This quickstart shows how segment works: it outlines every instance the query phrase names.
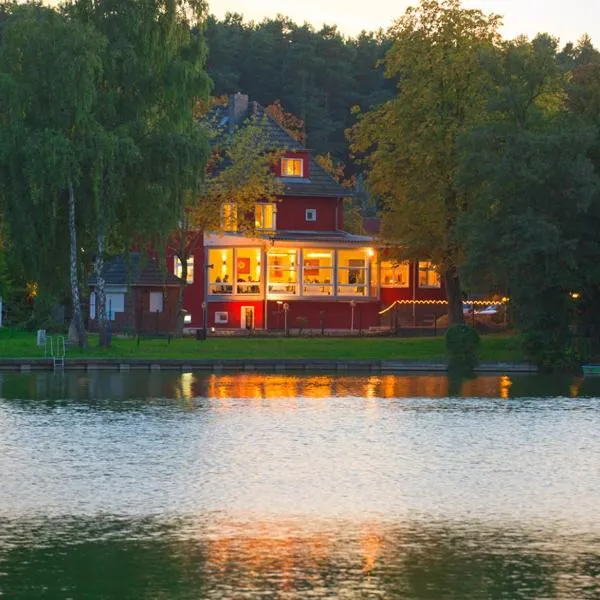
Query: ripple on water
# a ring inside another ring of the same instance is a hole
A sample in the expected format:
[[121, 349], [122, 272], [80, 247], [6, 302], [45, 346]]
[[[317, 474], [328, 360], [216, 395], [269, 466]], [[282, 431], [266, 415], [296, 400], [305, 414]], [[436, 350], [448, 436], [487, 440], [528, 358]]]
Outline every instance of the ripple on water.
[[0, 594], [12, 600], [46, 599], [233, 598], [379, 598], [408, 600], [469, 598], [590, 600], [600, 597], [600, 521], [597, 517], [600, 495], [597, 453], [600, 443], [600, 405], [596, 396], [582, 394], [583, 382], [556, 383], [555, 397], [535, 396], [532, 380], [489, 377], [465, 383], [462, 396], [450, 394], [448, 381], [439, 377], [242, 376], [152, 375], [79, 374], [55, 380], [31, 374], [14, 384], [4, 376], [0, 388]]

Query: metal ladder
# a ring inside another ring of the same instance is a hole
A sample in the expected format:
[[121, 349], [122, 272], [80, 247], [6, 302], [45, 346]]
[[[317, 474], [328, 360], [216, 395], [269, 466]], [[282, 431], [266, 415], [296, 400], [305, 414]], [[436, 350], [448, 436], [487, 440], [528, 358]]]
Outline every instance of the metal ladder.
[[44, 354], [46, 358], [52, 358], [54, 371], [58, 368], [64, 369], [65, 364], [66, 346], [64, 336], [45, 336], [45, 345]]

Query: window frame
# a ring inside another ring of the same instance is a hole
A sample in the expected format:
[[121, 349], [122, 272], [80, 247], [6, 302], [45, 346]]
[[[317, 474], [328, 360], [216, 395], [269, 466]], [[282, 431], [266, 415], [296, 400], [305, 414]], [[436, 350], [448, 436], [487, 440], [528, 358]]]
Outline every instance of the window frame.
[[[309, 208], [305, 209], [305, 221], [308, 222], [316, 222], [317, 220], [317, 209], [315, 208]], [[309, 218], [309, 213], [315, 217], [313, 218]]]
[[[410, 261], [400, 261], [396, 263], [390, 260], [382, 260], [380, 264], [380, 272], [381, 270], [380, 278], [381, 280], [380, 287], [406, 289], [410, 287]], [[383, 275], [384, 271], [390, 270], [394, 271], [402, 267], [406, 269], [406, 283], [393, 283], [385, 282]], [[390, 265], [389, 267], [383, 267], [386, 263]]]
[[[296, 157], [282, 157], [280, 166], [281, 176], [287, 178], [304, 178], [304, 158]], [[288, 168], [288, 164], [293, 165], [300, 165], [299, 174], [296, 174], [294, 168], [291, 169], [292, 172], [290, 173]]]
[[[419, 261], [417, 263], [417, 285], [419, 289], [441, 289], [441, 274], [437, 270], [437, 269], [430, 260]], [[426, 281], [423, 285], [421, 281], [421, 272], [426, 274]], [[435, 274], [436, 282], [430, 284], [430, 278], [432, 273]], [[420, 265], [426, 265], [423, 267]]]
[[[255, 206], [255, 229], [258, 231], [275, 231], [276, 227], [277, 209], [275, 203], [271, 202], [258, 202]], [[266, 220], [265, 215], [265, 211], [268, 209], [272, 210], [271, 221], [272, 219], [272, 226], [267, 228], [264, 224]], [[258, 218], [259, 212], [261, 219]], [[259, 226], [259, 220], [261, 224]]]
[[[221, 204], [220, 214], [221, 226], [224, 232], [233, 233], [237, 233], [239, 230], [239, 226], [237, 204], [232, 201], [228, 201]], [[226, 215], [226, 207], [230, 207], [231, 213], [230, 215]]]
[[[187, 260], [187, 274], [186, 283], [190, 284], [194, 282], [194, 256], [189, 256]], [[175, 255], [174, 260], [174, 275], [181, 279], [183, 270], [181, 261], [179, 257]]]

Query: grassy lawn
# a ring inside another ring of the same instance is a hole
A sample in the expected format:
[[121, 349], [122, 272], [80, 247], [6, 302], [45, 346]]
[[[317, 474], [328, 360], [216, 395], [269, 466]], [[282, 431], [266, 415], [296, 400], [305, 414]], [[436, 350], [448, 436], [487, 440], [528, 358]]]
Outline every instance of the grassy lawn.
[[[138, 345], [136, 339], [114, 338], [109, 349], [97, 348], [97, 337], [90, 336], [90, 347], [84, 351], [74, 348], [68, 350], [68, 355], [73, 357], [140, 358], [204, 359], [287, 358], [293, 359], [326, 358], [336, 359], [377, 360], [384, 359], [443, 360], [445, 356], [444, 340], [443, 336], [411, 338], [342, 338], [326, 337], [303, 338], [253, 337], [210, 338], [204, 341], [198, 341], [192, 338], [176, 339], [168, 343], [166, 339], [145, 339]], [[514, 335], [483, 335], [480, 351], [480, 360], [485, 362], [503, 361], [518, 362], [523, 360], [518, 338]], [[36, 346], [34, 332], [16, 332], [9, 330], [0, 330], [0, 357], [10, 358], [43, 357], [43, 349]]]

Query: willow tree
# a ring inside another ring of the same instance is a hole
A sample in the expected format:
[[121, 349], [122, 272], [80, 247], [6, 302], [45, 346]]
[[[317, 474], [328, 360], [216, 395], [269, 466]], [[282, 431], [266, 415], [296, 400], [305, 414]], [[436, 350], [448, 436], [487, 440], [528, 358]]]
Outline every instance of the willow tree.
[[350, 134], [353, 151], [364, 156], [368, 169], [367, 180], [371, 190], [382, 198], [385, 214], [382, 233], [385, 239], [398, 248], [399, 258], [421, 259], [427, 256], [437, 265], [445, 281], [448, 298], [448, 315], [451, 323], [463, 322], [461, 283], [459, 273], [462, 257], [462, 249], [455, 232], [457, 218], [469, 207], [469, 197], [457, 187], [455, 175], [459, 159], [457, 140], [483, 117], [485, 110], [483, 94], [487, 76], [479, 61], [480, 50], [497, 43], [499, 18], [461, 7], [459, 0], [423, 0], [417, 8], [409, 8], [390, 30], [394, 42], [385, 59], [386, 73], [389, 78], [397, 77], [399, 82], [396, 96], [372, 111], [362, 115]]
[[149, 245], [160, 251], [167, 236], [177, 225], [186, 197], [196, 197], [201, 184], [208, 152], [206, 142], [198, 130], [194, 117], [195, 103], [208, 97], [209, 80], [204, 70], [206, 51], [201, 31], [206, 4], [199, 0], [78, 0], [65, 9], [74, 19], [94, 26], [108, 41], [102, 58], [103, 80], [100, 87], [98, 121], [104, 132], [103, 144], [99, 145], [88, 169], [87, 188], [94, 199], [97, 244], [95, 265], [98, 321], [101, 346], [108, 343], [103, 271], [107, 243], [111, 241], [125, 251], [132, 245], [143, 248]]
[[[86, 152], [95, 134], [94, 112], [101, 69], [100, 55], [104, 46], [104, 39], [88, 26], [70, 22], [54, 10], [33, 4], [22, 6], [6, 5], [2, 24], [0, 51], [0, 170], [2, 210], [14, 252], [20, 259], [22, 268], [41, 288], [56, 287], [56, 281], [64, 281], [63, 273], [68, 272], [72, 299], [73, 318], [79, 346], [85, 346], [86, 338], [80, 304], [77, 214], [83, 209], [76, 190], [82, 175]], [[68, 256], [69, 270], [62, 260]]]

